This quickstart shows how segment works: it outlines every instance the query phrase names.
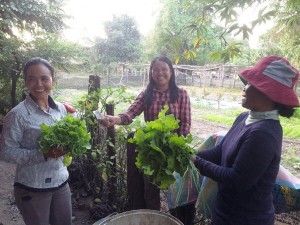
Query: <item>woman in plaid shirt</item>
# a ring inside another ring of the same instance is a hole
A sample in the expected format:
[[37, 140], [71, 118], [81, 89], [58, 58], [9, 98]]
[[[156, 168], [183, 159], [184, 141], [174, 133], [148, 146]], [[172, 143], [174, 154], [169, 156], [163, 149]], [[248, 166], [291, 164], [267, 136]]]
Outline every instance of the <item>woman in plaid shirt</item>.
[[[151, 63], [149, 73], [149, 83], [146, 89], [139, 94], [132, 105], [128, 109], [117, 116], [111, 116], [107, 115], [105, 119], [100, 122], [108, 127], [116, 125], [127, 125], [131, 123], [135, 117], [143, 113], [145, 121], [152, 121], [158, 118], [158, 114], [165, 105], [169, 106], [168, 114], [173, 114], [176, 119], [180, 120], [180, 126], [176, 133], [186, 136], [190, 132], [191, 120], [191, 113], [190, 100], [187, 91], [177, 86], [175, 82], [175, 72], [171, 61], [165, 56], [154, 57]], [[160, 191], [158, 187], [149, 182], [147, 177], [142, 174], [135, 166], [135, 146], [132, 144], [128, 144], [128, 186], [129, 202], [131, 209], [147, 209], [160, 210]], [[193, 220], [190, 214], [188, 219]], [[194, 205], [192, 205], [192, 212], [194, 208]]]

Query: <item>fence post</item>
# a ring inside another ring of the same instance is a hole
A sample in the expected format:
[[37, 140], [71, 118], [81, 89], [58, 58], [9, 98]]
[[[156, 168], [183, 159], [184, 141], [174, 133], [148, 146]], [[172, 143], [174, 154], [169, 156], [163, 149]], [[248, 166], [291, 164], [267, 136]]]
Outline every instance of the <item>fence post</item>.
[[[116, 202], [115, 195], [116, 197], [116, 156], [115, 158], [116, 153], [114, 148], [115, 142], [115, 132], [114, 127], [110, 127], [107, 131], [107, 134], [111, 144], [108, 144], [107, 147], [107, 154], [111, 163], [110, 167], [111, 169], [111, 175], [108, 180], [108, 191], [109, 189], [108, 197], [108, 201], [111, 202]], [[106, 104], [106, 111], [107, 115], [114, 115], [114, 105], [110, 104]]]
[[88, 93], [92, 93], [90, 92], [95, 91], [100, 88], [100, 77], [96, 75], [90, 75], [89, 78], [89, 80]]
[[185, 85], [187, 85], [187, 74], [188, 70], [185, 70]]
[[125, 72], [125, 66], [126, 65], [122, 64], [122, 71], [121, 78], [119, 83], [122, 84]]
[[[201, 78], [202, 72], [199, 72], [199, 87], [203, 86], [202, 85]], [[203, 78], [205, 76], [203, 73]]]
[[210, 76], [209, 83], [209, 87], [211, 87], [212, 86], [213, 74], [211, 71]]
[[191, 84], [192, 82], [191, 86], [194, 86], [194, 78], [193, 71], [191, 75], [192, 79]]
[[148, 79], [148, 71], [146, 68], [143, 75], [143, 89], [145, 87], [147, 79]]
[[106, 68], [106, 73], [107, 83], [107, 87], [110, 86], [109, 75], [109, 68]]
[[220, 67], [221, 81], [221, 85], [219, 86], [223, 87], [224, 85], [225, 73], [225, 69], [224, 65], [221, 65]]
[[[97, 75], [90, 75], [89, 77], [88, 94], [92, 94], [91, 93], [100, 89], [100, 77]], [[89, 125], [88, 128], [89, 132], [90, 131], [92, 138], [92, 143], [90, 144], [94, 145], [99, 143], [99, 128], [98, 126], [96, 127], [92, 125]], [[92, 108], [91, 110], [97, 110], [98, 108], [99, 100], [99, 96], [96, 96], [98, 97], [94, 99], [90, 99], [89, 102], [91, 104]], [[92, 116], [90, 119], [94, 121], [96, 119]]]

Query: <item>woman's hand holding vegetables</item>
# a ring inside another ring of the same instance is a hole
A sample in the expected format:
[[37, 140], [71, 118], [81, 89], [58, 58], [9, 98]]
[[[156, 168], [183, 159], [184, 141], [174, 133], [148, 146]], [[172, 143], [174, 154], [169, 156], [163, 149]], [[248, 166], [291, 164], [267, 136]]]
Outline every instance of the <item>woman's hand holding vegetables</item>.
[[63, 149], [52, 149], [50, 150], [46, 153], [43, 154], [45, 158], [55, 158], [55, 159], [65, 155], [68, 151], [67, 151]]
[[190, 157], [190, 159], [194, 164], [196, 160], [196, 156], [194, 155]]

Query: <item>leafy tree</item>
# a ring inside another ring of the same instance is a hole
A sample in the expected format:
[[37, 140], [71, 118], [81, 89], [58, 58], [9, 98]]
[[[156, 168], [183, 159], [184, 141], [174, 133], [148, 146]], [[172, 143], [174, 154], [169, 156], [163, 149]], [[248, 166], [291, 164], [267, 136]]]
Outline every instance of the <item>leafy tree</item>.
[[[74, 46], [64, 41], [60, 41], [57, 35], [65, 26], [63, 20], [65, 16], [62, 7], [64, 0], [2, 0], [0, 3], [0, 62], [1, 66], [0, 71], [0, 89], [1, 93], [0, 100], [0, 113], [4, 114], [12, 107], [16, 105], [21, 98], [23, 90], [23, 82], [21, 73], [24, 63], [30, 58], [34, 56], [40, 56], [49, 60], [53, 65], [63, 69], [70, 68], [71, 63], [70, 59], [79, 55], [74, 52]], [[30, 37], [30, 41], [24, 39], [25, 34]]]
[[277, 2], [278, 14], [276, 26], [275, 26], [267, 33], [263, 37], [263, 44], [272, 42], [273, 44], [271, 49], [277, 50], [278, 54], [282, 55], [286, 57], [296, 66], [300, 68], [300, 24], [300, 0], [288, 0], [290, 1]]
[[194, 20], [198, 15], [198, 6], [193, 7], [189, 7], [189, 0], [163, 0], [163, 6], [158, 20], [156, 24], [155, 31], [153, 32], [154, 44], [152, 44], [153, 52], [168, 55], [169, 57], [174, 59], [175, 63], [181, 62], [179, 63], [197, 64], [204, 65], [202, 64], [210, 63], [208, 55], [213, 51], [217, 52], [222, 50], [222, 42], [224, 42], [220, 35], [218, 34], [222, 32], [221, 27], [208, 18], [202, 21], [199, 20], [197, 25], [193, 24]]
[[300, 1], [281, 1], [276, 3], [275, 8], [278, 8], [278, 15], [276, 18], [276, 25], [260, 38], [260, 48], [255, 51], [257, 56], [259, 56], [257, 59], [263, 56], [268, 55], [277, 55], [285, 57], [289, 59], [292, 63], [294, 65], [299, 68], [300, 66], [300, 41], [300, 27], [299, 12], [300, 6], [296, 3]]
[[71, 59], [79, 61], [82, 47], [72, 43], [62, 40], [57, 36], [49, 34], [43, 38], [37, 38], [30, 42], [25, 42], [21, 41], [15, 37], [9, 38], [0, 38], [0, 47], [2, 50], [0, 53], [0, 62], [1, 66], [0, 71], [0, 90], [2, 94], [0, 98], [1, 105], [0, 109], [0, 113], [3, 114], [18, 103], [21, 100], [23, 91], [23, 84], [22, 69], [26, 61], [33, 57], [38, 56], [47, 59], [55, 68], [66, 71], [73, 69], [76, 69], [75, 66], [80, 66], [80, 63], [75, 64]]
[[107, 21], [104, 25], [107, 38], [103, 39], [98, 39], [95, 45], [99, 62], [103, 64], [108, 64], [114, 62], [137, 62], [139, 59], [141, 54], [140, 49], [140, 34], [137, 27], [136, 23], [134, 19], [126, 15], [118, 16], [114, 16], [112, 21]]
[[62, 11], [63, 0], [46, 0], [42, 1], [38, 0], [1, 0], [0, 5], [0, 36], [7, 35], [12, 36], [16, 36], [14, 30], [26, 31], [32, 34], [42, 29], [43, 30], [49, 32], [57, 32], [61, 30], [65, 26], [63, 22], [64, 14], [63, 9]]
[[[184, 24], [181, 29], [195, 36], [194, 41], [187, 44], [182, 38], [174, 44], [172, 49], [178, 54], [187, 58], [195, 55], [191, 54], [185, 54], [185, 52], [193, 50], [185, 46], [191, 47], [194, 43], [194, 48], [197, 46], [197, 42], [204, 39], [202, 29], [210, 23], [217, 20], [224, 23], [224, 28], [219, 34], [224, 43], [223, 50], [212, 54], [214, 60], [222, 60], [224, 63], [241, 54], [240, 47], [236, 44], [231, 42], [226, 36], [226, 34], [232, 34], [236, 35], [241, 34], [244, 39], [248, 39], [253, 29], [258, 25], [272, 19], [283, 29], [286, 28], [290, 30], [300, 22], [299, 10], [300, 8], [300, 0], [276, 0], [272, 1], [264, 0], [194, 0], [184, 1], [188, 10], [192, 9], [197, 11], [197, 14], [192, 21], [189, 21]], [[243, 24], [239, 24], [238, 17], [244, 10], [250, 7], [259, 6], [265, 6], [258, 9], [257, 17], [253, 19], [249, 25]], [[292, 46], [294, 50], [299, 49], [294, 45]], [[180, 47], [177, 46], [179, 42]]]
[[22, 66], [22, 62], [20, 59], [20, 51], [17, 50], [21, 48], [22, 44], [17, 38], [13, 38], [7, 39], [9, 38], [0, 37], [0, 66], [1, 64], [0, 71], [0, 90], [1, 94], [0, 99], [0, 114], [5, 114], [9, 110], [11, 106], [16, 105], [17, 100], [16, 99], [16, 90], [18, 86], [18, 79]]
[[280, 29], [278, 26], [276, 26], [264, 35], [262, 36], [261, 41], [261, 48], [264, 53], [270, 55], [270, 54], [275, 55], [279, 55], [283, 56], [287, 58], [291, 61], [293, 65], [299, 68], [300, 68], [300, 33], [299, 35], [300, 29], [300, 24], [296, 26], [293, 26], [293, 29], [288, 28], [288, 27]]
[[66, 71], [75, 70], [81, 67], [81, 63], [84, 59], [84, 55], [82, 53], [85, 49], [85, 48], [75, 43], [70, 42], [62, 39], [57, 35], [48, 33], [47, 35], [42, 35], [45, 37], [37, 37], [32, 41], [26, 44], [26, 61], [31, 58], [35, 56], [39, 56], [48, 60], [56, 69]]

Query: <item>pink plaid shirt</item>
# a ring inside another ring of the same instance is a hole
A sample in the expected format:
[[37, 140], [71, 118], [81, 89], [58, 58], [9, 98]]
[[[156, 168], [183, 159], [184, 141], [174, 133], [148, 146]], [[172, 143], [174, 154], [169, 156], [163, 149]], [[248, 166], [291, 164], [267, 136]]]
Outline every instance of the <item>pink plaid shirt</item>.
[[190, 132], [191, 120], [191, 113], [190, 100], [187, 91], [183, 89], [179, 88], [179, 96], [176, 102], [172, 103], [170, 99], [170, 94], [169, 90], [162, 92], [160, 92], [154, 88], [153, 93], [152, 105], [148, 106], [146, 105], [145, 100], [144, 91], [140, 93], [133, 103], [128, 109], [128, 110], [118, 115], [121, 117], [122, 125], [127, 125], [131, 123], [134, 118], [144, 112], [144, 117], [145, 121], [152, 121], [158, 118], [158, 113], [160, 112], [164, 105], [168, 105], [170, 107], [166, 114], [174, 114], [175, 118], [180, 120], [180, 124], [179, 133], [181, 135], [186, 135]]

